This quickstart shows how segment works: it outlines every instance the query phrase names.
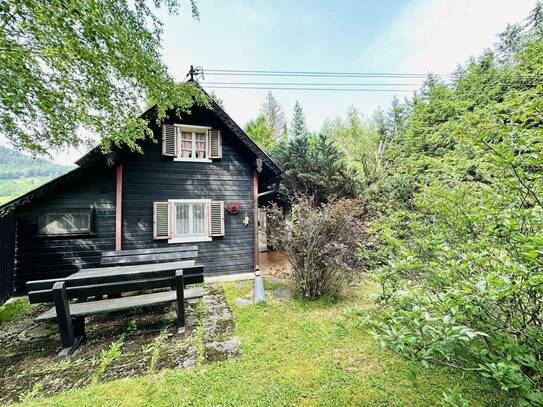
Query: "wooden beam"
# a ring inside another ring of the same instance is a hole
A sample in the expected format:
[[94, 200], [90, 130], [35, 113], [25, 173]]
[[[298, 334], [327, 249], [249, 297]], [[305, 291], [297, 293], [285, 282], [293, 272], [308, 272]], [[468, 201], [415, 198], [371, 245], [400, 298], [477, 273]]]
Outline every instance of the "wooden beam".
[[122, 183], [123, 167], [121, 162], [116, 167], [116, 188], [115, 219], [115, 251], [121, 251], [122, 249], [121, 241], [122, 235]]
[[253, 169], [253, 198], [254, 202], [253, 215], [254, 222], [253, 223], [253, 239], [254, 245], [253, 256], [254, 262], [253, 260], [253, 265], [255, 269], [257, 268], [259, 261], [258, 257], [259, 253], [258, 242], [258, 174], [257, 169]]

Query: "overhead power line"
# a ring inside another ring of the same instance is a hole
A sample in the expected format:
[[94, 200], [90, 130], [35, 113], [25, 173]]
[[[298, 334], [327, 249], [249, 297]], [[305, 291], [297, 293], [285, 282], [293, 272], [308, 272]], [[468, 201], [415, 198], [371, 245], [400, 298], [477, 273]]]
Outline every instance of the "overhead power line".
[[254, 86], [232, 86], [210, 85], [206, 85], [204, 82], [203, 86], [210, 89], [239, 89], [262, 90], [285, 90], [308, 91], [328, 91], [363, 92], [412, 92], [417, 89], [392, 89], [388, 88], [384, 89], [373, 88], [369, 89], [355, 88], [333, 88], [297, 87], [272, 87], [264, 86], [260, 87]]
[[[455, 78], [460, 75], [456, 73], [447, 74], [427, 73], [416, 73], [374, 72], [344, 72], [322, 71], [305, 71], [259, 70], [225, 69], [204, 69], [200, 67], [203, 73], [207, 75], [256, 76], [288, 76], [335, 77], [356, 77], [379, 78], [422, 78], [426, 79], [430, 76], [437, 78]], [[512, 75], [498, 75], [495, 77], [509, 77], [531, 79], [543, 79], [543, 74], [514, 74]]]
[[[243, 76], [299, 76], [322, 77], [350, 77], [393, 78], [427, 78], [429, 74], [419, 73], [401, 73], [379, 72], [341, 72], [319, 71], [286, 71], [264, 70], [243, 70], [221, 69], [205, 69], [204, 73], [208, 75], [220, 75]], [[432, 74], [437, 77], [450, 77], [455, 76], [450, 74]]]
[[[211, 89], [271, 90], [316, 91], [361, 92], [413, 92], [419, 90], [424, 84], [429, 75], [421, 73], [364, 72], [301, 71], [258, 70], [206, 69], [200, 68], [202, 78], [218, 76], [255, 77], [283, 77], [287, 79], [280, 82], [271, 80], [265, 81], [249, 81], [237, 80], [231, 81], [227, 77], [223, 80], [215, 79], [200, 82], [202, 86]], [[496, 75], [486, 77], [488, 85], [499, 83], [502, 86], [533, 86], [543, 80], [543, 75]], [[431, 74], [431, 76], [446, 83], [458, 79], [458, 74]], [[342, 82], [345, 78], [357, 79], [362, 78], [367, 80], [363, 82]], [[339, 79], [336, 81], [320, 82], [319, 78]], [[317, 78], [309, 82], [303, 82], [305, 77]], [[392, 82], [387, 81], [397, 79]]]
[[342, 83], [338, 82], [330, 83], [322, 83], [314, 82], [316, 83], [300, 82], [233, 82], [211, 81], [204, 81], [203, 84], [206, 85], [241, 85], [250, 86], [259, 85], [282, 86], [413, 86], [422, 86], [424, 83]]

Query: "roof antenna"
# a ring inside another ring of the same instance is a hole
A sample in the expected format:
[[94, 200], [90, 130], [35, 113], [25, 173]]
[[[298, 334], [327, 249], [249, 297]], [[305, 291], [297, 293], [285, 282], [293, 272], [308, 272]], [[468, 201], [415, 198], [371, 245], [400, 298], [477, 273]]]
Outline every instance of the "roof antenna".
[[189, 82], [197, 82], [198, 78], [204, 79], [204, 75], [203, 68], [200, 66], [195, 68], [192, 64], [188, 73], [185, 77], [189, 77]]

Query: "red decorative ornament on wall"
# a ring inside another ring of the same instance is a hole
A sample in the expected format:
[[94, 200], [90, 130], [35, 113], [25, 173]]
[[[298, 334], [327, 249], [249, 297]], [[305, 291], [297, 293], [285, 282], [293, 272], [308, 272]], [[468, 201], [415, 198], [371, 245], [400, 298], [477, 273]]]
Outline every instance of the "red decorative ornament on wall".
[[232, 215], [235, 215], [239, 213], [240, 209], [240, 204], [237, 202], [232, 202], [228, 203], [226, 208], [228, 213]]

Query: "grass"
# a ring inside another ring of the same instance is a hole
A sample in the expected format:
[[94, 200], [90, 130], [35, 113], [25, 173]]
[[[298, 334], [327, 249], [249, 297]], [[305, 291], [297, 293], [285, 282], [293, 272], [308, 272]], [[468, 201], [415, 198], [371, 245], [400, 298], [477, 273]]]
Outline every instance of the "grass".
[[271, 291], [267, 290], [268, 302], [257, 306], [238, 307], [234, 298], [250, 294], [250, 282], [225, 284], [226, 296], [232, 308], [237, 326], [236, 333], [241, 339], [243, 355], [223, 362], [203, 363], [187, 369], [167, 370], [141, 377], [94, 384], [82, 389], [68, 391], [46, 399], [28, 397], [28, 405], [78, 406], [82, 405], [151, 406], [398, 406], [430, 406], [441, 405], [443, 393], [452, 387], [475, 406], [505, 406], [507, 401], [500, 398], [491, 386], [478, 378], [444, 369], [426, 369], [418, 364], [406, 361], [387, 351], [377, 352], [377, 344], [361, 329], [338, 330], [336, 320], [346, 307], [356, 303], [367, 308], [368, 287], [360, 286], [350, 298], [335, 303], [328, 301], [281, 300], [274, 298]]
[[19, 318], [27, 313], [31, 306], [27, 299], [16, 299], [12, 301], [1, 306], [0, 307], [0, 326], [11, 322]]

